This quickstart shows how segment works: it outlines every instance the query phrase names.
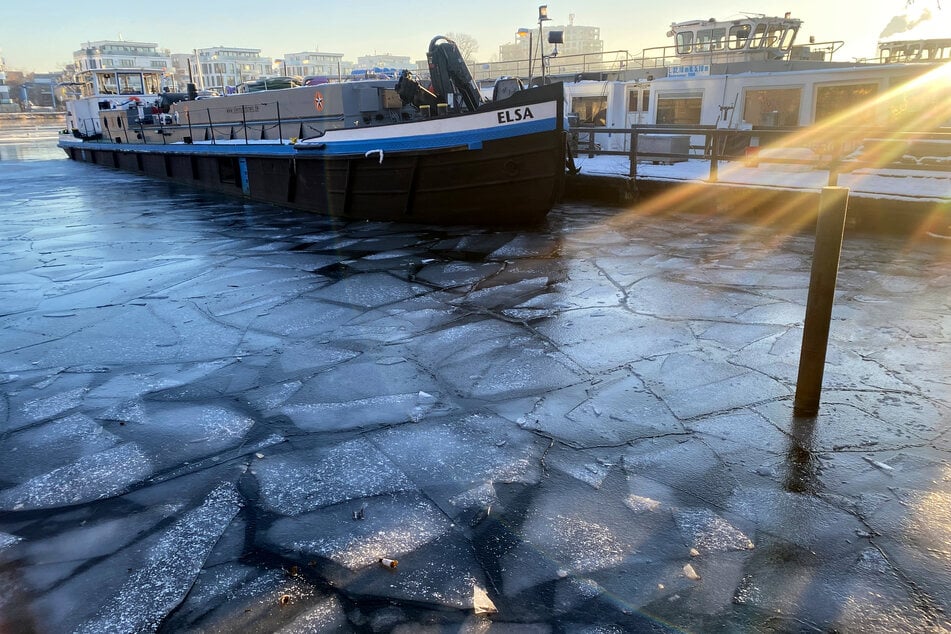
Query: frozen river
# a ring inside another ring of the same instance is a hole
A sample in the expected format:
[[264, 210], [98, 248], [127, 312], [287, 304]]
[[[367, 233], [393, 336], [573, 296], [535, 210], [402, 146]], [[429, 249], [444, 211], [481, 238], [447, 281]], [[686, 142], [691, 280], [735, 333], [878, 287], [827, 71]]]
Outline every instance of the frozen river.
[[947, 631], [951, 601], [951, 242], [934, 237], [846, 235], [820, 413], [814, 424], [791, 416], [813, 239], [773, 227], [700, 215], [650, 215], [577, 203], [558, 207], [541, 229], [502, 232], [358, 222], [346, 224], [66, 160], [44, 131], [1, 131], [0, 142], [0, 632], [207, 632], [442, 631], [446, 632]]

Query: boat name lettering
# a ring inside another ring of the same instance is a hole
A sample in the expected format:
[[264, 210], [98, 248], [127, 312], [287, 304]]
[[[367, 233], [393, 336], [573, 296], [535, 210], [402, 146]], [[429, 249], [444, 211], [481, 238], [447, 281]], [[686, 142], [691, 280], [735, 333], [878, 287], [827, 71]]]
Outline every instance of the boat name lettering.
[[534, 115], [529, 107], [525, 107], [523, 108], [517, 108], [500, 111], [497, 112], [498, 122], [500, 124], [510, 123], [528, 119], [535, 119]]
[[260, 110], [260, 106], [256, 104], [246, 105], [242, 107], [232, 107], [226, 108], [226, 113], [233, 114], [243, 112], [257, 112]]
[[706, 64], [693, 65], [673, 66], [668, 69], [667, 77], [687, 77], [706, 76], [710, 75], [710, 65]]

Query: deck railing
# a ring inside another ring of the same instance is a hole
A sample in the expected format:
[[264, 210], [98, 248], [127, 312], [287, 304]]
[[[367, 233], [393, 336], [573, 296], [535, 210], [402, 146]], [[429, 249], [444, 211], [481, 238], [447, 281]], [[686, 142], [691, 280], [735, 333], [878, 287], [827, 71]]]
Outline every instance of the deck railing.
[[[838, 174], [862, 168], [897, 169], [951, 172], [951, 128], [917, 131], [897, 131], [880, 128], [837, 128], [834, 140], [816, 128], [787, 127], [755, 128], [747, 130], [721, 129], [711, 126], [653, 125], [635, 125], [628, 128], [609, 128], [598, 126], [572, 126], [569, 131], [570, 142], [575, 155], [592, 157], [600, 155], [627, 156], [630, 162], [629, 177], [637, 178], [638, 162], [670, 163], [691, 160], [709, 161], [709, 181], [717, 181], [720, 164], [727, 161], [741, 161], [752, 167], [771, 164], [799, 165], [829, 172], [829, 185], [837, 185]], [[660, 139], [676, 137], [689, 142], [679, 144], [685, 151], [667, 152], [645, 148], [645, 135]], [[602, 148], [603, 142], [612, 140], [617, 145], [617, 138], [623, 139], [623, 149]], [[802, 150], [809, 150], [804, 157]]]

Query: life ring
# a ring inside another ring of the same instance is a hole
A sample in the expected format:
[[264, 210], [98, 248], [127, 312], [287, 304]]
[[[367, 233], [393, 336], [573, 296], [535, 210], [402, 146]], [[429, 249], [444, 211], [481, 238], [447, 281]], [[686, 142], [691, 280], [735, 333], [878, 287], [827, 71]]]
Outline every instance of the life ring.
[[318, 112], [322, 111], [324, 107], [324, 100], [323, 96], [320, 91], [316, 91], [314, 97], [314, 101], [315, 107]]

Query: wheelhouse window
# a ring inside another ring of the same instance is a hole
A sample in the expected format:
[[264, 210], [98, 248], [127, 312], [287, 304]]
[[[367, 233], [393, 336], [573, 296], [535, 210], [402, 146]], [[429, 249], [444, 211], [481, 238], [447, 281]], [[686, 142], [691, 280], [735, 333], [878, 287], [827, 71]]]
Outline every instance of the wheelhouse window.
[[141, 74], [137, 73], [119, 73], [119, 93], [125, 95], [136, 95], [143, 94], [143, 83]]
[[573, 97], [571, 106], [572, 112], [578, 115], [578, 120], [580, 125], [598, 126], [606, 126], [607, 100], [607, 96], [594, 96], [592, 97]]
[[722, 27], [717, 29], [705, 29], [697, 32], [697, 42], [694, 48], [695, 52], [705, 52], [713, 50], [719, 50], [723, 48], [723, 43], [726, 32]]
[[874, 97], [878, 92], [878, 84], [874, 83], [828, 86], [820, 86], [816, 90], [815, 120], [818, 122], [836, 115], [849, 112], [849, 125], [868, 125], [874, 123], [876, 116], [873, 108], [861, 108], [857, 107]]
[[145, 90], [146, 94], [155, 94], [159, 93], [160, 89], [160, 76], [156, 74], [147, 74], [144, 76], [145, 84]]
[[104, 73], [99, 76], [99, 89], [102, 94], [118, 94], [118, 87], [115, 73]]
[[802, 88], [777, 88], [770, 89], [746, 90], [744, 101], [743, 120], [753, 125], [764, 126], [795, 126], [799, 125], [800, 108], [802, 92]]
[[692, 52], [693, 38], [693, 32], [689, 31], [676, 33], [675, 44], [677, 54], [687, 54]]
[[683, 94], [658, 94], [656, 124], [681, 125], [699, 125], [701, 120], [702, 93], [685, 93]]
[[743, 24], [730, 27], [727, 44], [729, 49], [734, 50], [741, 50], [745, 48], [750, 38], [751, 28], [749, 24]]
[[750, 49], [762, 47], [766, 38], [767, 28], [767, 23], [757, 23], [750, 39], [749, 45]]

